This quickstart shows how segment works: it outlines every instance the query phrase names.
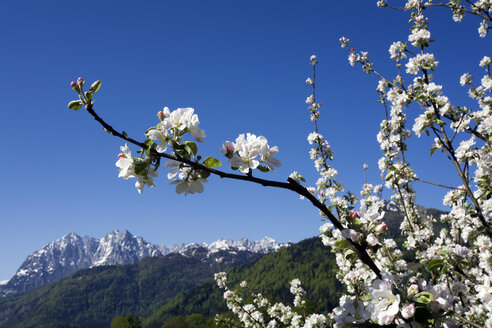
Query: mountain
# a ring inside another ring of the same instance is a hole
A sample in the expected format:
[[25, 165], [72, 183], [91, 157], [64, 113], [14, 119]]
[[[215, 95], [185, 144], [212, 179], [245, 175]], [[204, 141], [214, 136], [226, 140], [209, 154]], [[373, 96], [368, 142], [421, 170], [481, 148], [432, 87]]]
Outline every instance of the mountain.
[[19, 296], [0, 299], [0, 328], [43, 328], [88, 327], [95, 328], [109, 327], [113, 317], [131, 315], [148, 318], [144, 321], [145, 327], [162, 327], [163, 323], [174, 316], [200, 313], [207, 317], [226, 310], [222, 292], [215, 284], [212, 279], [214, 273], [220, 271], [228, 271], [230, 284], [236, 285], [243, 280], [247, 280], [252, 289], [275, 299], [286, 299], [292, 301], [292, 296], [289, 291], [289, 281], [296, 277], [301, 279], [303, 287], [307, 290], [308, 296], [318, 307], [320, 311], [331, 310], [338, 300], [337, 296], [341, 287], [335, 277], [335, 265], [334, 254], [315, 237], [266, 255], [246, 250], [220, 249], [214, 252], [202, 246], [193, 248], [193, 254], [184, 255], [176, 252], [159, 257], [147, 257], [136, 263], [127, 265], [103, 266], [80, 270], [63, 279]]
[[22, 295], [0, 299], [0, 328], [32, 328], [101, 327], [109, 327], [113, 317], [130, 313], [147, 316], [156, 311], [179, 293], [197, 286], [207, 279], [211, 278], [215, 272], [228, 269], [234, 265], [239, 265], [253, 261], [264, 255], [246, 250], [219, 250], [210, 254], [208, 248], [200, 247], [190, 248], [186, 255], [176, 252], [158, 257], [147, 257], [134, 264], [123, 265], [101, 266], [80, 270], [56, 282], [51, 283]]
[[48, 283], [57, 281], [79, 270], [93, 267], [118, 264], [122, 265], [135, 263], [146, 257], [160, 257], [170, 253], [177, 253], [187, 256], [191, 256], [200, 249], [208, 255], [223, 250], [235, 251], [239, 250], [262, 254], [267, 253], [289, 245], [276, 243], [273, 239], [266, 237], [259, 241], [250, 241], [244, 237], [237, 241], [220, 239], [210, 244], [204, 243], [199, 244], [195, 243], [166, 246], [162, 245], [155, 245], [147, 242], [140, 237], [132, 235], [129, 231], [125, 230], [121, 232], [116, 230], [109, 233], [100, 239], [85, 236], [81, 237], [75, 233], [70, 233], [55, 241], [51, 242], [41, 249], [28, 256], [16, 273], [6, 284], [0, 284], [0, 297], [12, 296], [21, 294], [40, 287]]
[[[336, 278], [336, 263], [334, 253], [322, 244], [320, 237], [313, 237], [273, 253], [268, 254], [255, 261], [239, 266], [232, 267], [228, 272], [228, 284], [236, 288], [241, 281], [247, 281], [248, 287], [246, 293], [258, 292], [276, 301], [292, 302], [293, 298], [289, 290], [291, 279], [299, 278], [310, 302], [309, 309], [313, 311], [328, 312], [337, 306], [342, 287]], [[166, 304], [143, 321], [143, 328], [160, 328], [165, 323], [178, 317], [187, 317], [198, 314], [208, 318], [212, 317], [217, 313], [223, 313], [227, 311], [226, 305], [223, 299], [223, 291], [217, 287], [215, 282], [211, 279], [198, 286], [180, 293]], [[250, 296], [245, 294], [245, 299]], [[141, 315], [134, 312], [133, 315]]]

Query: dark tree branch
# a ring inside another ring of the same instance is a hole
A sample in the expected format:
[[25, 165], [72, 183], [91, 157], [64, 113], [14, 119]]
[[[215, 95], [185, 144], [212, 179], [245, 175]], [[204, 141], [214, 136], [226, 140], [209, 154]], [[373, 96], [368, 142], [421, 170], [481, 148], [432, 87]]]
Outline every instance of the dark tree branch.
[[[202, 170], [217, 175], [222, 178], [246, 181], [259, 184], [266, 187], [273, 187], [290, 190], [306, 198], [317, 208], [325, 214], [335, 227], [342, 232], [345, 228], [341, 223], [332, 213], [329, 209], [304, 187], [289, 177], [287, 182], [274, 181], [259, 178], [249, 175], [245, 175], [233, 174], [210, 168], [199, 163], [183, 158], [177, 154], [171, 155], [164, 153], [159, 153], [154, 149], [150, 148], [151, 156], [161, 157], [181, 162], [190, 166], [198, 170]], [[149, 147], [143, 143], [129, 137], [117, 131], [110, 125], [103, 120], [93, 109], [93, 104], [89, 102], [84, 106], [89, 114], [99, 123], [103, 126], [105, 130], [112, 135], [120, 138], [145, 149], [149, 149]], [[347, 238], [350, 243], [358, 252], [360, 260], [367, 265], [376, 275], [381, 280], [381, 272], [369, 255], [366, 249], [359, 244]]]

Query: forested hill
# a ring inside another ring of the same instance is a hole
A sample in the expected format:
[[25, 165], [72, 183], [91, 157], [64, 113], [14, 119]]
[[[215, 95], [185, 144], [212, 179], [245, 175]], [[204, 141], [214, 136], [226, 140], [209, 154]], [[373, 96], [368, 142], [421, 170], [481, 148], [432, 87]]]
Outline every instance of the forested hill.
[[193, 255], [170, 254], [163, 257], [154, 258], [148, 257], [135, 264], [98, 267], [80, 270], [64, 279], [47, 285], [24, 295], [0, 300], [0, 328], [7, 328], [61, 328], [72, 327], [88, 328], [109, 327], [113, 317], [130, 313], [140, 316], [147, 316], [165, 304], [180, 292], [195, 287], [219, 270], [216, 258], [222, 258], [221, 269], [227, 269], [232, 265], [238, 265], [249, 262], [262, 256], [262, 254], [245, 251], [228, 252], [220, 250], [209, 257], [206, 249], [199, 247]]
[[[335, 278], [336, 265], [333, 253], [321, 243], [320, 238], [314, 237], [300, 242], [292, 246], [267, 255], [254, 262], [233, 268], [228, 271], [228, 281], [234, 286], [245, 280], [251, 289], [275, 300], [283, 301], [287, 300], [291, 302], [293, 298], [289, 291], [289, 282], [296, 277], [300, 279], [310, 301], [318, 306], [318, 310], [324, 312], [329, 311], [338, 305], [338, 300], [341, 290], [341, 286]], [[208, 317], [227, 311], [223, 297], [223, 291], [218, 288], [212, 279], [201, 285], [188, 291], [182, 292], [156, 312], [143, 321], [143, 328], [160, 328], [167, 321], [177, 316], [185, 317], [197, 313]]]

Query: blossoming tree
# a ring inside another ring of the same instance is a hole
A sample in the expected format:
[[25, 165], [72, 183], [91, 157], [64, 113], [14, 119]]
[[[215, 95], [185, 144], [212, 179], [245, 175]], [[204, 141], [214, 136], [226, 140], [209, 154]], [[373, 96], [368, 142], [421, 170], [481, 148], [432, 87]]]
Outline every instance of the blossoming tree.
[[[162, 160], [170, 171], [167, 175], [179, 194], [201, 193], [210, 175], [291, 190], [311, 202], [329, 222], [320, 227], [322, 242], [336, 253], [339, 279], [346, 289], [338, 307], [328, 314], [307, 313], [304, 308], [307, 295], [298, 279], [292, 281], [293, 306], [273, 302], [256, 293], [252, 302], [245, 304], [240, 290], [249, 288], [243, 281], [236, 291], [228, 287], [226, 273], [217, 273], [217, 285], [225, 290], [224, 297], [230, 309], [244, 327], [347, 327], [351, 326], [446, 327], [492, 327], [492, 143], [492, 91], [491, 58], [485, 55], [478, 65], [486, 71], [475, 85], [470, 74], [465, 72], [458, 80], [477, 104], [472, 108], [455, 104], [444, 94], [443, 86], [433, 81], [432, 72], [438, 68], [437, 56], [430, 52], [431, 34], [424, 10], [434, 7], [446, 7], [452, 11], [453, 19], [458, 22], [467, 14], [480, 17], [479, 36], [486, 37], [491, 22], [492, 4], [491, 0], [407, 1], [403, 8], [396, 8], [384, 0], [376, 2], [379, 7], [405, 10], [410, 13], [411, 33], [405, 42], [396, 41], [389, 48], [390, 57], [395, 63], [397, 74], [394, 78], [386, 77], [376, 71], [367, 52], [358, 52], [350, 47], [349, 38], [340, 38], [341, 48], [347, 48], [350, 66], [360, 65], [364, 72], [380, 77], [377, 89], [385, 114], [377, 138], [383, 154], [378, 164], [385, 185], [372, 186], [365, 177], [360, 199], [350, 193], [345, 193], [336, 169], [330, 165], [334, 155], [329, 143], [318, 130], [321, 105], [315, 96], [317, 56], [309, 58], [314, 73], [305, 81], [313, 90], [306, 100], [314, 127], [307, 139], [312, 148], [309, 153], [320, 176], [314, 188], [302, 186], [307, 181], [296, 171], [284, 182], [257, 177], [253, 172], [272, 172], [282, 164], [276, 157], [279, 148], [270, 146], [266, 138], [249, 133], [239, 135], [236, 140], [224, 142], [220, 150], [234, 173], [219, 170], [222, 161], [214, 157], [200, 155], [196, 142], [203, 142], [205, 137], [193, 108], [164, 109], [158, 112], [158, 124], [145, 131], [146, 141], [140, 142], [113, 128], [94, 111], [93, 97], [102, 84], [97, 80], [84, 92], [84, 80], [80, 78], [70, 84], [80, 97], [67, 106], [76, 111], [83, 107], [111, 134], [127, 141], [118, 157], [119, 177], [126, 179], [135, 178], [137, 191], [141, 193], [145, 186], [152, 187]], [[429, 153], [440, 152], [451, 161], [461, 182], [459, 187], [438, 186], [450, 189], [443, 201], [451, 210], [439, 218], [444, 228], [436, 232], [432, 217], [422, 214], [417, 207], [413, 184], [420, 179], [406, 158], [408, 138], [424, 134], [435, 138]], [[414, 265], [409, 266], [394, 240], [388, 238], [381, 196], [383, 187], [388, 188], [404, 213], [401, 230], [405, 238], [403, 246], [414, 255]], [[408, 110], [420, 112], [413, 122], [407, 121]], [[127, 143], [140, 147], [138, 156], [133, 155]]]

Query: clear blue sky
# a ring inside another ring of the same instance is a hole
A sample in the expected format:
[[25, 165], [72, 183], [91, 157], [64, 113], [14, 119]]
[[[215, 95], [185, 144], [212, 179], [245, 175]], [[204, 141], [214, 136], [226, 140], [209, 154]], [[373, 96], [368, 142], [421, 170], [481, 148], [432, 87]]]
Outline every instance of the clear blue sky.
[[[156, 112], [163, 107], [194, 107], [208, 136], [200, 148], [201, 154], [221, 156], [217, 149], [223, 141], [235, 139], [239, 133], [250, 132], [267, 137], [271, 146], [278, 145], [283, 166], [277, 171], [263, 176], [283, 182], [292, 171], [298, 170], [314, 184], [316, 175], [308, 154], [306, 136], [312, 130], [304, 100], [311, 92], [304, 81], [311, 73], [308, 57], [316, 53], [321, 63], [318, 70], [318, 100], [323, 103], [321, 130], [335, 149], [335, 165], [348, 189], [357, 193], [363, 180], [362, 164], [368, 162], [370, 182], [378, 183], [377, 159], [381, 156], [375, 136], [384, 111], [376, 102], [377, 79], [347, 65], [346, 51], [339, 48], [338, 37], [348, 36], [357, 48], [369, 51], [379, 70], [391, 76], [394, 72], [387, 50], [393, 41], [406, 39], [408, 34], [407, 14], [376, 8], [376, 1], [262, 1], [217, 0], [205, 1], [31, 1], [3, 0], [0, 10], [0, 141], [4, 155], [0, 165], [0, 280], [9, 279], [30, 253], [69, 232], [100, 238], [112, 229], [126, 229], [153, 243], [209, 242], [221, 237], [259, 239], [266, 235], [281, 241], [297, 241], [317, 234], [321, 222], [316, 210], [293, 193], [212, 177], [201, 195], [177, 196], [162, 169], [154, 187], [139, 195], [132, 182], [117, 178], [118, 170], [114, 165], [122, 141], [110, 136], [84, 111], [72, 112], [65, 106], [75, 95], [69, 86], [70, 81], [82, 75], [87, 81], [102, 80], [102, 87], [97, 96], [96, 111], [116, 128], [140, 140], [147, 128], [157, 123]], [[477, 19], [467, 16], [462, 24], [453, 23], [449, 12], [437, 9], [432, 12], [430, 29], [435, 42], [432, 49], [441, 63], [436, 76], [437, 82], [449, 81], [445, 90], [452, 100], [467, 102], [466, 91], [459, 86], [459, 77], [464, 71], [476, 72], [478, 61], [491, 49], [490, 40], [477, 38]], [[450, 165], [442, 161], [428, 162], [428, 150], [410, 156], [422, 178], [445, 180], [452, 185]], [[441, 207], [442, 190], [434, 188], [418, 188], [423, 190], [418, 202], [429, 207]]]

